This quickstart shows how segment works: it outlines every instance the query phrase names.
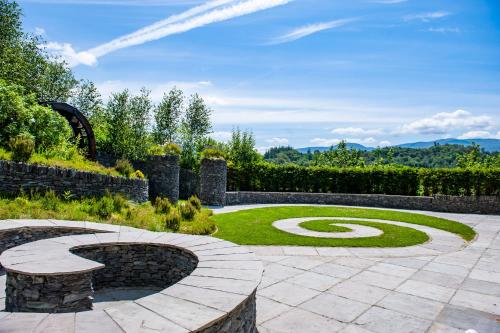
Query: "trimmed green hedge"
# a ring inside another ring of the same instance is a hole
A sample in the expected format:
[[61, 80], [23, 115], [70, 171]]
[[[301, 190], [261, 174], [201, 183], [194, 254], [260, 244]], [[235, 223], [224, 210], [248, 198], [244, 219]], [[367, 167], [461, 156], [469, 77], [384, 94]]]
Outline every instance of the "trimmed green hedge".
[[280, 165], [263, 162], [253, 165], [249, 168], [237, 168], [233, 166], [228, 166], [228, 191], [297, 192], [326, 193], [390, 194], [395, 195], [476, 195], [500, 195], [500, 169], [427, 169], [404, 167], [386, 167], [341, 168], [323, 167], [305, 167], [294, 165]]

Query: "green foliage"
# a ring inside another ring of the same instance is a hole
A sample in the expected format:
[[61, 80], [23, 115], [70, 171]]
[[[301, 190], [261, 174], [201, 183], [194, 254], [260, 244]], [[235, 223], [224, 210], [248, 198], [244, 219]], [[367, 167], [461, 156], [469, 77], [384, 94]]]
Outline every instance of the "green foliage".
[[135, 178], [142, 179], [146, 178], [145, 177], [145, 176], [141, 170], [136, 170], [134, 174], [135, 176]]
[[198, 152], [197, 148], [206, 136], [211, 132], [212, 126], [210, 121], [211, 109], [207, 106], [202, 98], [198, 94], [194, 94], [190, 98], [189, 102], [180, 126], [182, 151], [181, 160], [181, 164], [184, 168], [193, 169], [197, 166], [197, 156]]
[[121, 159], [116, 162], [115, 170], [121, 175], [125, 177], [130, 178], [135, 172], [134, 168], [130, 162], [126, 159]]
[[153, 156], [176, 155], [180, 155], [181, 153], [181, 149], [177, 144], [173, 143], [167, 143], [163, 145], [158, 145], [156, 144], [152, 145], [149, 149], [148, 154]]
[[71, 71], [65, 63], [51, 56], [46, 52], [45, 47], [46, 43], [40, 37], [27, 34], [22, 31], [22, 12], [19, 6], [15, 1], [5, 0], [0, 0], [0, 80], [4, 80], [10, 83], [23, 86], [27, 94], [34, 93], [41, 100], [52, 100], [65, 101], [69, 97], [76, 82]]
[[91, 213], [98, 216], [99, 217], [105, 219], [109, 219], [115, 210], [115, 207], [113, 199], [111, 196], [106, 195], [97, 200], [96, 201], [91, 207], [90, 210]]
[[172, 205], [169, 200], [168, 198], [157, 197], [155, 200], [154, 205], [155, 211], [156, 213], [167, 214], [171, 211], [172, 207]]
[[351, 149], [352, 150], [347, 149], [346, 143], [345, 141], [341, 141], [334, 150], [333, 146], [327, 151], [320, 154], [314, 155], [313, 164], [320, 166], [343, 167], [359, 167], [365, 165], [364, 159], [361, 157], [361, 153], [357, 150]]
[[34, 95], [24, 95], [24, 89], [16, 85], [9, 85], [0, 80], [0, 146], [7, 146], [10, 139], [22, 133], [27, 133], [33, 136], [35, 141], [35, 147], [37, 151], [54, 148], [68, 141], [71, 135], [71, 130], [66, 120], [50, 108], [39, 106]]
[[232, 133], [231, 140], [227, 144], [228, 158], [235, 166], [239, 167], [246, 166], [250, 166], [262, 159], [261, 155], [256, 151], [255, 146], [255, 139], [252, 132], [248, 131], [242, 131], [237, 127]]
[[60, 201], [57, 195], [54, 191], [50, 190], [46, 192], [45, 193], [41, 199], [42, 207], [47, 210], [58, 211], [59, 209], [59, 201]]
[[189, 202], [184, 202], [186, 203], [181, 203], [179, 206], [179, 211], [183, 219], [188, 221], [192, 221], [197, 213], [198, 212], [196, 208]]
[[175, 142], [177, 139], [180, 121], [183, 110], [184, 97], [182, 91], [174, 87], [168, 94], [164, 94], [163, 98], [159, 105], [155, 109], [155, 114], [154, 116], [156, 125], [153, 134], [155, 143], [161, 145], [167, 142]]
[[173, 231], [177, 231], [180, 229], [181, 221], [181, 216], [178, 210], [173, 210], [169, 212], [167, 216], [165, 216], [165, 227]]
[[190, 196], [187, 201], [189, 203], [199, 212], [200, 212], [202, 208], [202, 204], [199, 198], [195, 195], [191, 196]]
[[291, 164], [285, 165], [279, 165], [263, 162], [254, 165], [250, 168], [238, 168], [228, 164], [228, 190], [233, 191], [297, 192], [330, 193], [384, 194], [399, 195], [494, 195], [500, 194], [500, 169], [423, 169], [404, 167], [385, 166], [340, 168], [330, 167], [303, 167]]
[[226, 154], [222, 151], [217, 149], [211, 148], [205, 148], [201, 153], [201, 159], [226, 159]]
[[211, 215], [211, 211], [203, 211], [197, 214], [196, 214], [192, 222], [186, 223], [182, 225], [180, 230], [184, 233], [199, 235], [206, 235], [211, 234], [215, 232], [217, 228], [214, 222], [210, 217]]
[[9, 145], [11, 149], [12, 153], [12, 160], [19, 162], [26, 162], [30, 159], [34, 152], [35, 144], [32, 136], [28, 134], [20, 134], [11, 139]]

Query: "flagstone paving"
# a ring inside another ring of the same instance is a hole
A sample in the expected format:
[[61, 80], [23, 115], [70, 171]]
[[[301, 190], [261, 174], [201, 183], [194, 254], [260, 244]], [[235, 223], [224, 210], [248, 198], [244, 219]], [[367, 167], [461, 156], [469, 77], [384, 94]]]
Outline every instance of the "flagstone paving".
[[[500, 333], [500, 216], [494, 216], [417, 212], [458, 221], [472, 226], [479, 235], [473, 242], [465, 243], [455, 235], [439, 230], [423, 227], [430, 230], [419, 229], [430, 234], [432, 239], [430, 243], [404, 248], [379, 249], [361, 248], [327, 248], [280, 246], [248, 246], [264, 263], [264, 274], [257, 292], [257, 322], [260, 333], [326, 332], [355, 333], [463, 333], [468, 330], [474, 330], [479, 333]], [[57, 324], [76, 321], [75, 332], [88, 332], [98, 324], [100, 328], [109, 327], [108, 332], [119, 331], [115, 323], [109, 319], [110, 309], [127, 296], [112, 292], [108, 295], [102, 295], [93, 311], [77, 313], [75, 319], [63, 314], [54, 315], [40, 314], [23, 315], [23, 320], [34, 325], [41, 331], [56, 332]], [[130, 313], [137, 318], [143, 316], [145, 320], [154, 321], [151, 314], [135, 303], [126, 302], [122, 306], [121, 313]], [[266, 204], [215, 209], [215, 213], [270, 206]], [[169, 331], [170, 327], [152, 327], [151, 329]], [[5, 295], [1, 287], [0, 292], [0, 305]], [[0, 276], [0, 284], [5, 286], [5, 276]], [[142, 297], [137, 291], [128, 298]], [[121, 320], [125, 325], [129, 319], [124, 316]], [[0, 320], [7, 314], [0, 311]]]
[[[263, 278], [257, 293], [257, 317], [260, 333], [310, 332], [371, 333], [420, 333], [463, 333], [468, 330], [474, 330], [479, 333], [500, 333], [500, 216], [493, 216], [428, 212], [416, 212], [458, 221], [472, 226], [479, 235], [473, 242], [466, 243], [452, 234], [440, 230], [419, 226], [413, 227], [431, 235], [431, 242], [417, 246], [393, 249], [327, 248], [278, 246], [249, 246], [263, 262], [265, 267]], [[261, 207], [269, 207], [270, 205], [229, 206], [214, 211], [218, 213]], [[288, 225], [296, 232], [297, 220]]]

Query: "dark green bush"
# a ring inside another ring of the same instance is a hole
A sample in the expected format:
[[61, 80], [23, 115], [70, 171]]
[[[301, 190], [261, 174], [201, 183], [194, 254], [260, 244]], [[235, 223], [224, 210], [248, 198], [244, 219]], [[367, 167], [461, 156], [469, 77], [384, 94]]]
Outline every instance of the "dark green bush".
[[41, 200], [42, 206], [45, 210], [58, 211], [60, 201], [57, 195], [53, 190], [48, 190], [50, 191], [45, 192]]
[[500, 195], [500, 169], [428, 169], [394, 166], [339, 168], [329, 167], [303, 167], [295, 165], [280, 165], [262, 162], [255, 164], [250, 168], [240, 168], [228, 164], [228, 190], [233, 191], [295, 192], [330, 193], [383, 194], [396, 195]]
[[157, 197], [155, 200], [154, 204], [155, 212], [158, 213], [167, 214], [171, 211], [172, 205], [169, 200], [168, 198]]
[[165, 227], [174, 231], [178, 231], [180, 228], [181, 218], [180, 213], [176, 210], [172, 210], [165, 218]]
[[97, 200], [91, 207], [91, 213], [96, 215], [100, 217], [100, 218], [107, 219], [111, 217], [111, 216], [115, 211], [115, 205], [114, 201], [112, 197], [108, 195], [106, 195]]
[[179, 210], [181, 215], [184, 220], [191, 221], [193, 220], [195, 216], [198, 211], [197, 210], [191, 203], [187, 202], [186, 202], [179, 205]]
[[189, 203], [199, 212], [200, 210], [201, 212], [202, 204], [199, 198], [195, 195], [189, 197], [188, 202]]
[[131, 163], [126, 159], [121, 159], [116, 162], [115, 170], [123, 176], [129, 178], [130, 178], [133, 173], [134, 175], [135, 170]]
[[12, 152], [12, 160], [19, 162], [26, 162], [30, 159], [34, 152], [35, 148], [35, 142], [32, 136], [28, 134], [20, 134], [10, 140], [9, 145]]

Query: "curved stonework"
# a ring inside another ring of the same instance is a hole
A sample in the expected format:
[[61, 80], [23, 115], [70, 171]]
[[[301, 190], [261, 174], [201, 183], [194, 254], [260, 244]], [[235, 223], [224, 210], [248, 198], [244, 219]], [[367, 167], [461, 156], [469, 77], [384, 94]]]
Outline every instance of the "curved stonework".
[[[12, 313], [0, 312], [0, 331], [31, 331], [58, 318], [62, 318], [51, 324], [60, 331], [84, 325], [90, 332], [139, 332], [148, 329], [167, 332], [256, 332], [256, 318], [255, 295], [263, 270], [262, 265], [252, 252], [245, 248], [213, 237], [151, 232], [124, 227], [84, 222], [18, 220], [14, 221], [0, 221], [0, 239], [9, 232], [17, 231], [20, 239], [24, 237], [33, 238], [28, 230], [40, 228], [45, 231], [34, 236], [40, 238], [50, 237], [50, 230], [90, 232], [85, 235], [69, 235], [26, 243], [26, 238], [17, 242], [22, 245], [11, 247], [0, 255], [0, 261], [6, 272], [6, 299], [7, 311], [21, 311]], [[142, 287], [140, 286], [165, 288], [158, 292], [132, 301], [123, 301], [103, 309], [79, 312], [92, 307], [92, 297], [95, 290], [112, 287]]]
[[227, 172], [227, 164], [225, 160], [221, 159], [203, 159], [200, 168], [200, 198], [203, 204], [214, 206], [224, 206], [226, 202]]
[[[345, 223], [337, 223], [333, 224], [333, 221], [342, 220], [338, 218], [334, 217], [308, 217], [304, 218], [294, 218], [279, 220], [272, 223], [274, 227], [285, 232], [296, 234], [302, 236], [324, 238], [352, 238], [375, 237], [382, 235], [382, 231], [376, 228], [362, 225]], [[332, 220], [332, 225], [344, 226], [352, 230], [347, 232], [323, 232], [308, 230], [299, 225], [302, 223], [315, 220]], [[360, 221], [372, 221], [369, 219], [360, 219]], [[355, 220], [350, 218], [349, 218], [349, 220]]]

